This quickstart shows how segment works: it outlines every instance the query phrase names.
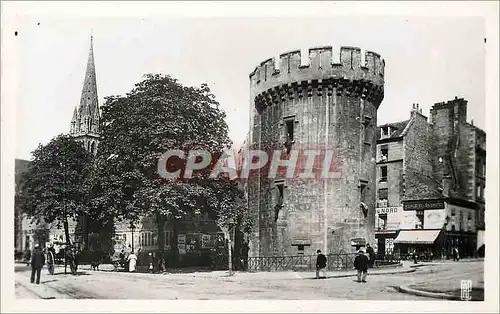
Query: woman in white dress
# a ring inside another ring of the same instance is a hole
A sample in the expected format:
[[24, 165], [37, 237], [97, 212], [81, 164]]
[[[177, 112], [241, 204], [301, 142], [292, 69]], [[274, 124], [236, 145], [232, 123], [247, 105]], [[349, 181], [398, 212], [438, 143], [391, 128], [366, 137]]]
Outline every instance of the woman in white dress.
[[129, 272], [135, 272], [137, 260], [137, 256], [133, 253], [135, 252], [131, 252], [128, 257], [129, 265]]

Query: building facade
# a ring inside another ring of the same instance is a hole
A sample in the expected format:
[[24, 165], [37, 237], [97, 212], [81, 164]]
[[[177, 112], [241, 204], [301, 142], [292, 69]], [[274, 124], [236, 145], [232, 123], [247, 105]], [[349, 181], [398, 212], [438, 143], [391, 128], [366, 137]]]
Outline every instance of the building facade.
[[318, 248], [328, 253], [352, 252], [357, 247], [374, 240], [375, 182], [375, 166], [377, 110], [384, 96], [384, 60], [376, 53], [352, 47], [341, 47], [340, 54], [332, 54], [332, 47], [309, 48], [309, 64], [302, 64], [300, 50], [282, 54], [278, 60], [271, 58], [259, 64], [249, 77], [251, 102], [249, 148], [269, 152], [282, 150], [282, 160], [290, 159], [290, 152], [310, 148], [334, 150], [334, 166], [340, 176], [333, 179], [308, 180], [286, 178], [285, 171], [279, 172], [276, 177], [269, 178], [263, 168], [248, 179], [249, 208], [254, 216], [255, 225], [251, 236], [249, 256], [260, 256], [314, 254]]
[[[98, 102], [96, 76], [93, 46], [93, 38], [91, 37], [90, 47], [84, 82], [79, 106], [74, 111], [70, 131], [70, 136], [74, 137], [77, 141], [81, 142], [85, 149], [95, 155], [99, 141], [99, 126], [100, 114]], [[22, 241], [20, 236], [16, 243], [20, 250], [32, 249], [35, 243], [44, 247], [50, 242], [64, 242], [66, 241], [62, 224], [57, 221], [51, 224], [43, 223], [38, 223], [30, 219], [21, 213], [18, 225], [21, 231], [17, 234], [22, 234]], [[84, 216], [77, 219], [69, 219], [69, 232], [71, 241], [85, 247], [89, 247], [89, 233], [87, 229], [89, 222]], [[26, 166], [24, 165], [30, 161], [20, 161], [16, 160], [16, 178], [24, 173]]]
[[375, 233], [379, 255], [396, 253], [401, 254], [409, 254], [415, 251], [435, 256], [449, 256], [453, 247], [457, 248], [462, 256], [475, 256], [484, 242], [481, 238], [485, 228], [484, 219], [485, 156], [485, 132], [466, 121], [467, 101], [457, 98], [448, 102], [435, 104], [431, 110], [430, 120], [424, 116], [418, 106], [414, 104], [409, 120], [379, 126], [377, 145], [377, 200]]

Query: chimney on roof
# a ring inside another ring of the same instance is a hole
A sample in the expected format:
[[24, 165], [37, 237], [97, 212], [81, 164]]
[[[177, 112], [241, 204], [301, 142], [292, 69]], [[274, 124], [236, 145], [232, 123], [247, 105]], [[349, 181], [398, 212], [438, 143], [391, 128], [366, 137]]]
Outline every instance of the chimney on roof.
[[475, 120], [471, 119], [471, 125], [474, 126], [474, 121]]

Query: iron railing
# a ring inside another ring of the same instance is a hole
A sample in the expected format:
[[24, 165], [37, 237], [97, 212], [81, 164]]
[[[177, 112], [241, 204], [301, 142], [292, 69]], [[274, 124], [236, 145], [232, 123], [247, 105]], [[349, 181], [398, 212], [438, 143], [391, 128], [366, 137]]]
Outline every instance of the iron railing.
[[[295, 256], [281, 256], [259, 257], [249, 257], [247, 270], [252, 271], [284, 271], [288, 270], [301, 271], [314, 271], [316, 268], [316, 261], [317, 255], [297, 255]], [[348, 270], [353, 269], [354, 261], [356, 253], [340, 253], [336, 254], [327, 254], [327, 270], [333, 271], [336, 270]]]

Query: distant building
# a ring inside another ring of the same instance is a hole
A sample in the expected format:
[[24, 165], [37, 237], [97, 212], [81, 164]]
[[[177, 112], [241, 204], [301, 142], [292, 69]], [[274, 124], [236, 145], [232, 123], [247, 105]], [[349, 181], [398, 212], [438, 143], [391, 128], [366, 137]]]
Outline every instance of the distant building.
[[377, 145], [377, 203], [375, 223], [375, 233], [379, 255], [396, 252], [400, 254], [409, 254], [414, 250], [436, 256], [445, 256], [451, 253], [452, 248], [457, 247], [462, 256], [473, 256], [484, 243], [483, 234], [485, 227], [484, 219], [485, 203], [484, 198], [485, 176], [485, 143], [486, 135], [484, 131], [466, 122], [467, 101], [457, 98], [446, 103], [435, 104], [432, 108], [430, 119], [422, 115], [422, 111], [415, 104], [409, 120], [379, 126]]
[[[23, 251], [31, 247], [31, 243], [33, 242], [32, 237], [29, 233], [25, 233], [23, 229], [23, 215], [22, 210], [18, 202], [15, 202], [14, 215], [14, 243], [15, 251]], [[16, 200], [19, 195], [21, 187], [21, 183], [23, 176], [28, 170], [29, 165], [30, 161], [21, 159], [15, 159], [15, 194]]]
[[[93, 40], [91, 36], [91, 41], [87, 66], [79, 108], [75, 109], [71, 123], [70, 135], [83, 144], [88, 151], [95, 155], [99, 141], [99, 123], [100, 117], [97, 94], [97, 89], [93, 48]], [[56, 221], [50, 225], [42, 222], [36, 222], [21, 214], [20, 210], [16, 210], [16, 224], [16, 248], [24, 250], [28, 248], [32, 249], [35, 243], [45, 247], [47, 242], [66, 242], [62, 223]], [[69, 232], [71, 240], [83, 246], [89, 247], [88, 231], [86, 229], [88, 222], [85, 217], [81, 217], [77, 220], [69, 219]], [[27, 169], [27, 165], [30, 161], [16, 160], [16, 188], [18, 179]], [[20, 205], [16, 204], [16, 208]]]

